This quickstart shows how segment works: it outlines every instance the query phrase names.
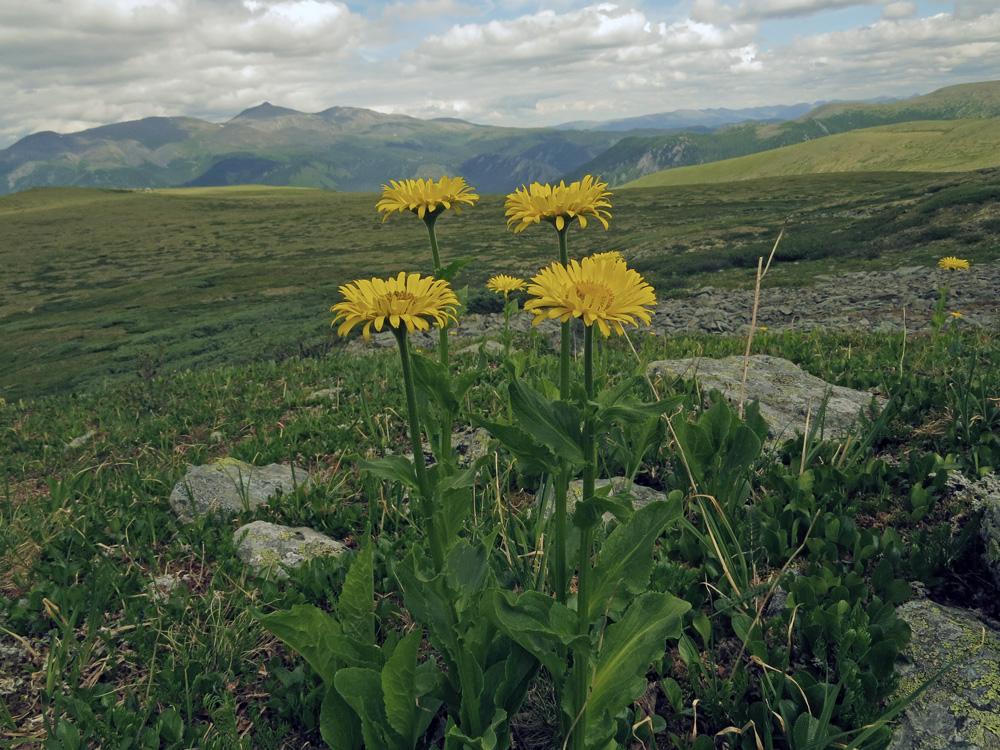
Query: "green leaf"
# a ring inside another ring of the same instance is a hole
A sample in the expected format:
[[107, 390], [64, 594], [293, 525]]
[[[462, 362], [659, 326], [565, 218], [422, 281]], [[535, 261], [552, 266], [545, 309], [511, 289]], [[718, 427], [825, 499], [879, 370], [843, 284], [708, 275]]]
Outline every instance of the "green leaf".
[[457, 259], [453, 261], [446, 266], [439, 268], [435, 270], [435, 278], [442, 279], [451, 282], [462, 268], [477, 259], [474, 256]]
[[642, 695], [648, 687], [645, 676], [651, 662], [662, 658], [667, 638], [679, 638], [682, 633], [682, 617], [690, 608], [690, 604], [669, 594], [650, 592], [636, 599], [620, 621], [608, 627], [596, 665], [589, 702], [588, 717], [592, 714], [598, 721], [604, 714], [612, 717]]
[[373, 545], [369, 544], [358, 554], [347, 573], [341, 594], [338, 601], [336, 610], [344, 633], [358, 639], [362, 642], [375, 645], [375, 608], [373, 557]]
[[745, 406], [744, 413], [744, 424], [752, 430], [762, 443], [767, 437], [769, 432], [769, 426], [760, 413], [760, 406], [758, 400], [754, 400]]
[[683, 419], [676, 419], [671, 422], [678, 445], [678, 449], [683, 455], [687, 466], [690, 470], [696, 483], [700, 483], [715, 454], [707, 431], [698, 425], [690, 423]]
[[359, 717], [336, 690], [335, 686], [331, 684], [328, 688], [321, 707], [320, 718], [320, 734], [331, 750], [362, 750], [363, 744], [361, 721]]
[[358, 464], [359, 469], [369, 471], [389, 481], [400, 482], [413, 489], [419, 489], [415, 469], [413, 463], [410, 459], [397, 455], [392, 455], [372, 460], [359, 459]]
[[295, 605], [291, 609], [256, 617], [263, 626], [306, 660], [320, 676], [327, 685], [334, 685], [334, 676], [342, 666], [381, 666], [381, 655], [377, 647], [344, 636], [337, 620], [313, 605]]
[[406, 740], [408, 747], [413, 748], [417, 739], [417, 688], [416, 679], [417, 659], [423, 631], [415, 629], [405, 636], [399, 643], [383, 669], [381, 679], [386, 714], [389, 725]]
[[731, 423], [735, 417], [731, 405], [716, 391], [712, 391], [713, 406], [702, 414], [698, 421], [698, 425], [705, 430], [709, 439], [713, 452], [719, 453], [726, 445]]
[[486, 430], [504, 446], [517, 459], [518, 469], [522, 474], [533, 476], [546, 473], [552, 471], [556, 464], [556, 458], [548, 449], [537, 442], [526, 431], [515, 425], [508, 425], [489, 421], [475, 415], [471, 415], [471, 420], [476, 424]]
[[464, 597], [468, 597], [481, 591], [489, 572], [486, 549], [480, 545], [472, 546], [466, 539], [461, 539], [450, 552], [445, 563], [445, 570], [449, 587]]
[[549, 401], [521, 381], [513, 381], [510, 385], [511, 406], [524, 429], [558, 456], [576, 464], [583, 463], [582, 436], [580, 428], [581, 419], [577, 411], [569, 404], [563, 401]]
[[458, 408], [458, 402], [451, 391], [451, 378], [448, 368], [437, 361], [416, 353], [410, 353], [415, 387], [434, 401], [437, 405], [448, 413], [454, 413]]
[[653, 502], [636, 512], [628, 523], [618, 526], [604, 543], [599, 560], [593, 569], [589, 610], [585, 615], [587, 622], [592, 622], [597, 615], [604, 611], [612, 596], [634, 596], [646, 590], [654, 562], [652, 553], [654, 543], [667, 525], [679, 519], [682, 513], [682, 498], [675, 494], [667, 501]]
[[746, 475], [760, 455], [762, 443], [753, 430], [744, 425], [739, 424], [733, 434], [732, 439], [726, 449], [720, 474], [725, 477], [727, 482], [732, 483]]
[[450, 614], [450, 594], [444, 584], [444, 576], [435, 574], [420, 561], [415, 553], [411, 553], [398, 565], [396, 570], [402, 585], [405, 605], [413, 620], [422, 624], [427, 628], [430, 640], [441, 653], [449, 667], [449, 679], [456, 679], [454, 662], [452, 656], [457, 646], [457, 636]]
[[343, 699], [360, 718], [364, 750], [402, 750], [401, 738], [395, 736], [388, 724], [384, 705], [380, 673], [372, 669], [360, 668], [349, 668], [338, 671], [334, 686]]
[[549, 596], [533, 591], [527, 591], [519, 596], [511, 591], [492, 589], [485, 592], [481, 606], [483, 614], [495, 623], [499, 630], [521, 646], [546, 667], [556, 680], [560, 680], [566, 669], [565, 659], [559, 657], [556, 646], [560, 645], [572, 648], [590, 649], [590, 638], [578, 635], [578, 619], [576, 613]]

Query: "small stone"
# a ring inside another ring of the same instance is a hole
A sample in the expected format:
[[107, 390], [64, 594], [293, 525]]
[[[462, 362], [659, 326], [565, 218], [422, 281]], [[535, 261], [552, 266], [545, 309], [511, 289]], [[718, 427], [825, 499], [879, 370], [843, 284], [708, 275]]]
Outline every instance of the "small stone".
[[64, 453], [81, 447], [91, 441], [97, 432], [93, 430], [89, 430], [84, 434], [75, 438], [74, 438], [64, 445]]
[[168, 574], [155, 579], [146, 587], [154, 601], [165, 601], [169, 599], [171, 592], [183, 583], [190, 580], [190, 576], [186, 575], [180, 577], [170, 574]]
[[322, 400], [329, 400], [334, 401], [338, 399], [343, 387], [333, 387], [316, 391], [315, 391], [306, 397], [306, 401], [310, 402]]
[[200, 466], [189, 466], [185, 477], [176, 484], [169, 498], [172, 507], [180, 520], [185, 523], [193, 522], [195, 516], [212, 515], [217, 518], [234, 515], [247, 510], [253, 510], [280, 494], [290, 494], [299, 487], [311, 485], [311, 479], [305, 470], [277, 464], [259, 467], [232, 458], [226, 458], [209, 464]]
[[323, 556], [338, 556], [348, 549], [344, 543], [317, 532], [307, 527], [289, 527], [262, 521], [256, 521], [239, 528], [233, 533], [237, 546], [237, 555], [255, 574], [280, 579], [288, 578], [287, 568], [297, 568], [307, 561]]

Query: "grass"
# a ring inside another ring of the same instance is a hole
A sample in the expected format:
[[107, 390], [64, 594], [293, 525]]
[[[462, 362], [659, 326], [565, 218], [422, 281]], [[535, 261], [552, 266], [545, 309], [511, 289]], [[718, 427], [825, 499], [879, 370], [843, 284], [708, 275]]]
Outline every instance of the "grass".
[[[0, 197], [0, 217], [8, 231], [0, 253], [0, 330], [6, 355], [0, 362], [0, 396], [8, 400], [87, 390], [130, 381], [143, 372], [171, 373], [225, 363], [232, 365], [326, 351], [336, 345], [327, 319], [339, 285], [356, 278], [428, 267], [426, 235], [416, 218], [400, 215], [382, 223], [373, 209], [377, 196], [292, 188], [249, 187], [166, 190], [153, 192], [49, 188]], [[1000, 173], [987, 171], [959, 175], [880, 173], [783, 177], [738, 183], [615, 191], [611, 232], [595, 226], [570, 232], [571, 255], [618, 249], [665, 296], [707, 284], [720, 287], [749, 285], [747, 269], [769, 250], [784, 220], [791, 220], [768, 284], [806, 286], [815, 274], [933, 263], [946, 254], [982, 262], [998, 258], [996, 211]], [[503, 232], [503, 196], [488, 195], [460, 217], [447, 215], [437, 224], [444, 260], [475, 256], [455, 281], [479, 295], [487, 277], [499, 272], [528, 277], [552, 259], [551, 239], [545, 231]]]
[[737, 158], [665, 170], [639, 178], [621, 187], [636, 188], [728, 182], [758, 178], [808, 174], [874, 172], [960, 172], [1000, 167], [1000, 158], [993, 147], [1000, 138], [1000, 119], [967, 119], [947, 121], [924, 121], [860, 129]]
[[[413, 536], [397, 490], [355, 470], [352, 457], [405, 446], [398, 359], [392, 353], [356, 358], [333, 352], [328, 355], [230, 367], [201, 368], [166, 378], [153, 376], [121, 386], [0, 407], [0, 644], [20, 655], [0, 658], [0, 747], [29, 747], [28, 738], [59, 742], [45, 747], [319, 748], [317, 676], [248, 616], [249, 608], [276, 609], [307, 601], [324, 608], [342, 583], [348, 559], [315, 562], [282, 584], [252, 579], [235, 559], [233, 529], [253, 519], [311, 527], [341, 539], [369, 539], [376, 544], [377, 596], [393, 605], [380, 611], [381, 629], [405, 624], [389, 571]], [[861, 334], [762, 335], [753, 351], [788, 357], [835, 383], [904, 394], [898, 414], [855, 461], [838, 458], [840, 447], [804, 446], [793, 441], [753, 467], [754, 513], [733, 517], [734, 539], [754, 564], [754, 586], [779, 567], [810, 514], [818, 513], [817, 544], [804, 553], [795, 590], [802, 601], [815, 574], [820, 607], [832, 582], [887, 559], [874, 592], [893, 603], [906, 599], [906, 580], [923, 582], [973, 602], [978, 593], [974, 564], [954, 531], [968, 522], [970, 510], [942, 490], [947, 465], [973, 475], [999, 463], [997, 391], [997, 332], [978, 331], [940, 341], [911, 336], [901, 372], [899, 342]], [[713, 618], [687, 622], [686, 631], [704, 645], [697, 662], [670, 652], [656, 670], [658, 683], [646, 704], [664, 717], [655, 742], [662, 748], [690, 746], [668, 738], [692, 730], [691, 701], [698, 698], [701, 734], [746, 722], [740, 683], [718, 677], [732, 669], [734, 649], [726, 607], [705, 598], [704, 579], [724, 593], [728, 590], [717, 560], [679, 532], [663, 541], [655, 581]], [[293, 462], [313, 472], [317, 485], [225, 523], [178, 524], [165, 498], [186, 467], [227, 456], [259, 464]], [[503, 520], [525, 523], [526, 486], [507, 485], [510, 471], [501, 471], [482, 488], [482, 505], [469, 527], [487, 531]], [[668, 339], [647, 337], [641, 359], [726, 355], [741, 352], [743, 341], [710, 337]], [[505, 412], [496, 361], [482, 369], [465, 409], [488, 416]], [[638, 475], [662, 488], [686, 484], [665, 443], [646, 457]], [[520, 725], [532, 728], [533, 748], [548, 747], [544, 727], [551, 701], [542, 682], [524, 707]], [[828, 647], [805, 640], [796, 646], [794, 660], [828, 660], [859, 658], [846, 644], [837, 658]], [[530, 356], [532, 374], [554, 371], [554, 360], [528, 336], [515, 343]], [[634, 355], [615, 338], [605, 354], [608, 372], [629, 372]], [[871, 720], [871, 709], [844, 700], [837, 710], [844, 729]], [[148, 584], [165, 573], [182, 579], [182, 585], [164, 599], [153, 596]], [[309, 401], [309, 393], [328, 386], [344, 388], [336, 404]], [[880, 538], [885, 557], [859, 558], [858, 551], [873, 534]], [[613, 473], [621, 445], [602, 447], [602, 466]], [[71, 450], [63, 445], [89, 429], [94, 438]], [[458, 360], [463, 371], [483, 367], [468, 354]], [[793, 624], [775, 621], [782, 643]], [[497, 544], [516, 545], [510, 525]], [[819, 619], [806, 630], [823, 641]], [[850, 600], [859, 619], [868, 605]], [[922, 498], [923, 516], [913, 512], [916, 495]], [[504, 494], [490, 495], [493, 480]], [[807, 606], [798, 621], [810, 623]]]

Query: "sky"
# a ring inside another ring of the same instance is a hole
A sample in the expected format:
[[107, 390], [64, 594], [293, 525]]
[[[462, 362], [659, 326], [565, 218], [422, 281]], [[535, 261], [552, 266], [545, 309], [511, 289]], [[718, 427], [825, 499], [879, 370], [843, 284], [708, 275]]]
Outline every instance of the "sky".
[[95, 126], [153, 116], [190, 116], [220, 123], [263, 101], [309, 113], [335, 106], [360, 107], [424, 118], [457, 117], [476, 123], [523, 127], [550, 126], [581, 119], [598, 121], [685, 109], [728, 108], [911, 96], [953, 84], [1000, 79], [1000, 0], [619, 0], [615, 2], [560, 0], [401, 0], [386, 2], [346, 0], [0, 0], [0, 149], [37, 131], [73, 132]]

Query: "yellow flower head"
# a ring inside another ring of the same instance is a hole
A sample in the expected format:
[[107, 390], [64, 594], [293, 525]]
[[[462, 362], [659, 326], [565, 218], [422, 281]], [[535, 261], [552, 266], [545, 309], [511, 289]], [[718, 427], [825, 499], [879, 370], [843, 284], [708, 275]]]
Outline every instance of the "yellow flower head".
[[487, 287], [495, 293], [503, 293], [506, 300], [510, 292], [522, 289], [526, 286], [526, 282], [519, 278], [501, 274], [491, 278], [487, 283]]
[[609, 252], [597, 253], [590, 256], [594, 260], [608, 259], [620, 261], [624, 262], [624, 258], [619, 251], [610, 251]]
[[955, 318], [960, 318], [964, 317], [963, 313], [953, 311], [949, 313], [949, 315]]
[[460, 203], [473, 205], [479, 198], [465, 182], [464, 178], [460, 177], [451, 178], [444, 176], [438, 181], [420, 179], [416, 180], [390, 181], [391, 187], [383, 185], [382, 198], [376, 204], [377, 212], [384, 213], [383, 222], [394, 212], [413, 211], [421, 219], [453, 207], [457, 213], [461, 214]]
[[370, 329], [373, 323], [376, 331], [381, 331], [387, 318], [391, 327], [398, 329], [405, 325], [410, 334], [417, 330], [427, 330], [432, 320], [437, 327], [444, 327], [450, 319], [455, 321], [455, 311], [460, 303], [447, 281], [421, 276], [417, 273], [406, 274], [401, 271], [396, 278], [360, 280], [339, 287], [346, 300], [335, 305], [330, 310], [337, 312], [332, 325], [342, 320], [337, 332], [341, 336], [346, 336], [356, 323], [366, 322], [362, 333], [366, 339], [370, 339]]
[[656, 305], [654, 290], [636, 271], [629, 269], [624, 262], [612, 259], [595, 259], [588, 257], [580, 261], [572, 260], [568, 266], [555, 262], [535, 276], [527, 291], [534, 297], [525, 304], [525, 309], [535, 312], [534, 325], [545, 319], [560, 318], [564, 323], [571, 317], [582, 318], [586, 326], [597, 324], [604, 335], [609, 337], [612, 326], [620, 334], [624, 333], [622, 322], [638, 326], [635, 317], [649, 325], [652, 311], [645, 309]]
[[532, 223], [538, 223], [543, 219], [553, 223], [560, 232], [575, 218], [579, 220], [581, 227], [586, 227], [586, 216], [594, 216], [608, 229], [608, 218], [612, 217], [607, 210], [612, 205], [605, 199], [612, 194], [606, 191], [607, 183], [599, 182], [589, 175], [581, 181], [572, 183], [567, 187], [563, 181], [556, 187], [546, 184], [532, 183], [529, 188], [524, 186], [508, 196], [505, 204], [508, 228], [513, 224], [515, 233], [522, 231]]
[[950, 270], [952, 271], [960, 269], [969, 269], [970, 265], [969, 261], [965, 259], [960, 259], [956, 257], [951, 256], [940, 259], [938, 264], [940, 268]]

